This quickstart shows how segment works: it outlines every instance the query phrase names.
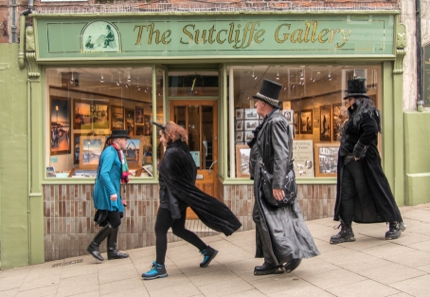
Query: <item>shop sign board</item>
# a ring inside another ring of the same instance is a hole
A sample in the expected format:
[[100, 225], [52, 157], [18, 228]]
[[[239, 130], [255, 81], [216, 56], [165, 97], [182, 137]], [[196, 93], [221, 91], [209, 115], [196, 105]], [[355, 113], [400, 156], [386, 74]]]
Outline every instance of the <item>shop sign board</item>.
[[123, 58], [134, 57], [138, 59], [199, 57], [230, 58], [241, 56], [264, 57], [337, 56], [347, 56], [351, 57], [366, 55], [394, 57], [394, 28], [395, 20], [394, 15], [284, 15], [263, 15], [162, 16], [129, 16], [125, 18], [93, 17], [63, 17], [35, 16], [35, 25], [37, 37], [37, 59], [66, 59]]

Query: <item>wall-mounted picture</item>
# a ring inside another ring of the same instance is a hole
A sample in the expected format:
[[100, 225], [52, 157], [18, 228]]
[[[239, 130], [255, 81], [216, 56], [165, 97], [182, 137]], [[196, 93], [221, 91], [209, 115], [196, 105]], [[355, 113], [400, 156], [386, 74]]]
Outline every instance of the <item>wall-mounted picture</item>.
[[143, 137], [133, 136], [129, 139], [127, 139], [127, 143], [126, 147], [123, 151], [127, 161], [129, 168], [134, 168], [132, 169], [140, 168], [142, 167], [143, 149]]
[[300, 132], [298, 128], [299, 122], [299, 111], [294, 111], [293, 123], [294, 127], [295, 135], [299, 134], [299, 132]]
[[294, 165], [295, 173], [297, 178], [301, 178], [314, 177], [314, 159], [313, 140], [295, 140], [293, 143], [293, 147]]
[[113, 130], [124, 129], [124, 108], [120, 106], [111, 106], [111, 129]]
[[241, 120], [245, 118], [244, 113], [244, 109], [236, 109], [235, 112], [235, 116], [237, 120]]
[[258, 119], [256, 120], [245, 120], [244, 123], [245, 121], [244, 128], [246, 130], [254, 130], [259, 124]]
[[136, 124], [143, 124], [144, 122], [144, 111], [143, 107], [136, 106], [135, 109], [136, 118], [135, 121]]
[[144, 125], [137, 126], [136, 124], [136, 136], [143, 136], [144, 134], [144, 127], [145, 129]]
[[254, 137], [254, 133], [251, 131], [245, 131], [244, 136], [244, 142], [248, 142], [252, 140]]
[[332, 104], [332, 124], [333, 130], [332, 135], [333, 141], [340, 141], [341, 135], [341, 131], [344, 124], [348, 119], [349, 115], [347, 106], [343, 106], [341, 102], [336, 104]]
[[97, 169], [99, 162], [100, 156], [103, 150], [106, 138], [105, 136], [94, 136], [80, 135], [79, 162], [79, 169]]
[[104, 101], [90, 100], [73, 100], [73, 128], [80, 130], [105, 129], [109, 129], [109, 103]]
[[87, 170], [76, 169], [72, 170], [69, 177], [82, 178], [96, 178], [97, 176], [97, 170]]
[[313, 132], [313, 126], [312, 109], [308, 109], [310, 110], [301, 110], [300, 113], [300, 134], [312, 134]]
[[51, 128], [50, 133], [50, 155], [68, 154], [71, 152], [70, 129], [70, 102], [65, 98], [55, 97], [51, 97], [50, 105], [50, 124]]
[[144, 133], [143, 135], [147, 136], [151, 136], [152, 134], [152, 125], [150, 124], [151, 116], [149, 115], [144, 115]]
[[242, 120], [237, 120], [236, 123], [236, 131], [243, 131], [244, 129], [244, 121]]
[[240, 131], [236, 131], [236, 142], [242, 142], [240, 143], [244, 142], [244, 132]]
[[79, 164], [80, 154], [80, 139], [81, 133], [74, 133], [73, 136], [73, 156], [74, 164]]
[[250, 177], [249, 166], [250, 150], [251, 150], [248, 145], [236, 145], [236, 173], [237, 177]]
[[315, 145], [315, 173], [317, 177], [333, 177], [337, 176], [337, 167], [338, 157], [339, 143], [319, 143]]
[[125, 111], [126, 126], [126, 130], [128, 130], [128, 135], [132, 136], [133, 134], [134, 136], [135, 119], [134, 115], [135, 117], [134, 109], [130, 109], [126, 108]]
[[290, 109], [286, 109], [282, 110], [282, 113], [287, 120], [289, 124], [294, 124], [294, 111]]
[[331, 107], [330, 105], [320, 106], [320, 141], [331, 141], [331, 130], [332, 132], [331, 125]]
[[246, 121], [247, 120], [258, 120], [259, 115], [258, 117], [257, 111], [254, 107], [253, 109], [244, 109], [244, 113]]

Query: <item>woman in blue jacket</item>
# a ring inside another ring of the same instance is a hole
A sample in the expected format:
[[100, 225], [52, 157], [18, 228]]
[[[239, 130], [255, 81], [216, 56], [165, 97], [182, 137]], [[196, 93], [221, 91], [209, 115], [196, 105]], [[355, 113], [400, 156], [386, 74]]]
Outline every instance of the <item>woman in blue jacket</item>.
[[122, 150], [126, 147], [128, 138], [130, 138], [127, 134], [127, 130], [114, 130], [111, 135], [107, 138], [104, 149], [101, 154], [98, 169], [96, 181], [93, 194], [94, 205], [97, 210], [94, 220], [97, 224], [103, 227], [88, 246], [87, 251], [100, 261], [104, 260], [99, 251], [99, 246], [104, 239], [107, 238], [107, 252], [108, 260], [115, 259], [127, 258], [129, 254], [121, 253], [116, 249], [117, 235], [124, 209], [124, 204], [120, 195], [120, 183], [126, 184], [128, 181], [128, 167], [127, 162]]

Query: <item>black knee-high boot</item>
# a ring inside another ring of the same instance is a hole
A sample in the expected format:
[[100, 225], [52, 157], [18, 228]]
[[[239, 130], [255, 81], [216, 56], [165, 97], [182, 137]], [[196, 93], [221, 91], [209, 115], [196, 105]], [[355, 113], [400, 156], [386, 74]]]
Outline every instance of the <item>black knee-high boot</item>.
[[88, 247], [87, 250], [90, 254], [98, 260], [103, 261], [104, 259], [101, 255], [99, 251], [99, 246], [103, 240], [111, 234], [112, 230], [109, 225], [106, 225], [106, 226], [102, 228], [94, 238], [93, 240]]
[[107, 246], [107, 250], [108, 260], [116, 259], [120, 259], [127, 258], [129, 255], [125, 253], [122, 253], [117, 250], [116, 249], [117, 236], [118, 232], [118, 228], [114, 229], [110, 229], [113, 231], [108, 235]]

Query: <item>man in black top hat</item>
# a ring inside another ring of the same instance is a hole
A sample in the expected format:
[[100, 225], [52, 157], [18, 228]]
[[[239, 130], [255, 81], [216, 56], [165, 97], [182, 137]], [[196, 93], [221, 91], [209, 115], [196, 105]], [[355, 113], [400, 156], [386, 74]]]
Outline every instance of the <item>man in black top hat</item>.
[[259, 115], [265, 119], [253, 132], [255, 137], [248, 144], [251, 148], [250, 167], [251, 179], [254, 179], [254, 188], [255, 202], [253, 212], [253, 219], [256, 224], [256, 257], [264, 258], [263, 266], [256, 266], [254, 270], [255, 275], [273, 274], [292, 271], [299, 266], [302, 258], [309, 258], [319, 254], [311, 235], [304, 222], [297, 199], [292, 205], [279, 208], [266, 203], [262, 189], [262, 176], [260, 159], [262, 161], [267, 172], [273, 175], [272, 190], [273, 196], [279, 201], [283, 199], [285, 195], [283, 188], [286, 183], [287, 172], [293, 170], [292, 157], [292, 136], [286, 119], [280, 112], [278, 108], [278, 98], [283, 85], [265, 79], [259, 92], [252, 98], [257, 99], [255, 106]]
[[331, 237], [330, 244], [356, 241], [351, 226], [352, 221], [359, 223], [389, 222], [389, 229], [385, 234], [385, 239], [397, 239], [405, 229], [402, 218], [381, 165], [381, 161], [377, 147], [378, 135], [381, 131], [380, 114], [366, 93], [365, 78], [353, 78], [348, 81], [348, 94], [344, 99], [349, 101], [349, 118], [345, 123], [342, 129], [338, 160], [337, 193], [334, 219], [340, 221], [341, 232]]

